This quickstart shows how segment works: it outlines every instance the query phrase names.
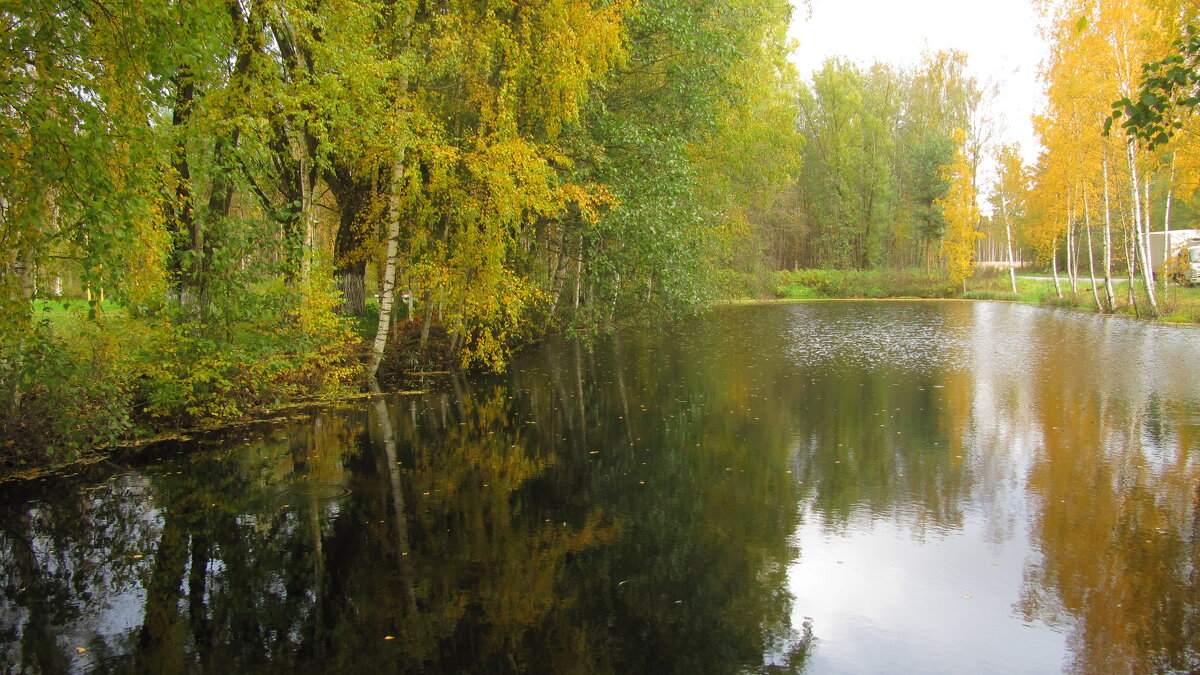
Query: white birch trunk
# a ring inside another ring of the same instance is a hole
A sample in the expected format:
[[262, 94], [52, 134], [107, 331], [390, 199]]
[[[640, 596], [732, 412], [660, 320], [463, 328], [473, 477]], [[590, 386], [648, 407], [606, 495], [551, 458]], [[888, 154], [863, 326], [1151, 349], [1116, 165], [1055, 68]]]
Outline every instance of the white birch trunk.
[[1057, 237], [1055, 237], [1052, 244], [1052, 270], [1055, 288], [1057, 296], [1060, 300], [1063, 296], [1058, 271], [1057, 248]]
[[396, 270], [399, 246], [400, 192], [402, 187], [404, 152], [401, 148], [392, 166], [391, 191], [389, 198], [388, 233], [386, 262], [380, 296], [379, 315], [376, 334], [372, 348], [371, 359], [368, 371], [373, 379], [381, 363], [390, 327], [395, 291]]
[[1005, 200], [1001, 197], [1000, 202], [1001, 216], [1005, 225], [1007, 252], [1007, 257], [1011, 289], [1015, 296], [1018, 292], [1015, 271], [1015, 266], [1011, 222], [1007, 210]]
[[1104, 264], [1103, 271], [1109, 311], [1116, 311], [1115, 291], [1113, 285], [1111, 269], [1112, 265], [1112, 249], [1111, 216], [1108, 172], [1107, 157], [1104, 157], [1102, 162], [1103, 168], [1104, 192]]
[[1173, 195], [1173, 184], [1175, 176], [1175, 167], [1176, 153], [1172, 152], [1165, 204], [1164, 216], [1163, 256], [1164, 262], [1170, 259], [1171, 247], [1171, 238], [1170, 234], [1171, 230], [1170, 217]]
[[1086, 190], [1083, 190], [1085, 229], [1085, 234], [1087, 242], [1088, 266], [1090, 285], [1095, 303], [1098, 311], [1104, 312], [1105, 310], [1100, 298], [1097, 287], [1094, 263], [1094, 256], [1090, 218], [1090, 210]]
[[1075, 217], [1073, 204], [1069, 196], [1066, 234], [1067, 256], [1066, 264], [1067, 268], [1067, 274], [1072, 293], [1078, 293], [1078, 288], [1077, 279], [1075, 269], [1076, 254], [1074, 240], [1074, 221]]
[[1139, 314], [1139, 310], [1134, 286], [1136, 278], [1136, 258], [1137, 256], [1134, 244], [1128, 228], [1126, 228], [1124, 243], [1127, 266], [1127, 288], [1129, 303], [1134, 308], [1135, 316]]
[[[1149, 305], [1148, 309], [1151, 316], [1157, 316], [1158, 311], [1154, 288], [1153, 274], [1149, 259], [1149, 252], [1145, 234], [1143, 230], [1144, 224], [1142, 220], [1143, 213], [1139, 189], [1139, 184], [1133, 143], [1129, 142], [1127, 146], [1127, 155], [1130, 171], [1130, 181], [1135, 237], [1134, 245], [1135, 255], [1139, 260], [1148, 301]], [[1148, 203], [1145, 208], [1148, 212]]]
[[302, 145], [300, 150], [301, 200], [301, 217], [304, 228], [301, 255], [301, 279], [306, 283], [310, 281], [314, 233], [314, 226], [312, 222], [312, 205], [313, 199], [312, 195], [313, 189], [310, 183], [310, 177], [307, 163], [306, 150]]

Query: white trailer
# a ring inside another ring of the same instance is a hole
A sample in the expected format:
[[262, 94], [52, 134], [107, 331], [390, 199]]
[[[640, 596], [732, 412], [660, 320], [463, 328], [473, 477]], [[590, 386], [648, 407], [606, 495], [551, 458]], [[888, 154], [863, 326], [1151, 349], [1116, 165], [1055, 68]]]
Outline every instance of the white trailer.
[[1152, 267], [1158, 272], [1166, 260], [1182, 252], [1187, 256], [1187, 268], [1186, 276], [1188, 283], [1195, 284], [1200, 283], [1200, 230], [1196, 229], [1161, 231], [1147, 233]]

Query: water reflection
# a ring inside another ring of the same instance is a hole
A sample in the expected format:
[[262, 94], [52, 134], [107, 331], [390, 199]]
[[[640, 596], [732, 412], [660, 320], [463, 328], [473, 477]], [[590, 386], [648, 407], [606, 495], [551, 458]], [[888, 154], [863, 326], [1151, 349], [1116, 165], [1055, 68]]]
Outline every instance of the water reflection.
[[[905, 307], [917, 318], [896, 328], [881, 320], [874, 339], [810, 350], [793, 344], [793, 358], [812, 371], [834, 373], [805, 423], [818, 426], [798, 442], [797, 454], [816, 483], [814, 500], [805, 503], [809, 518], [796, 535], [804, 551], [791, 571], [791, 585], [799, 610], [814, 616], [818, 647], [810, 664], [815, 672], [961, 672], [963, 662], [974, 672], [1189, 672], [1200, 666], [1197, 626], [1200, 519], [1197, 466], [1200, 387], [1193, 373], [1200, 351], [1196, 331], [1017, 306], [973, 305]], [[854, 324], [863, 306], [795, 309], [790, 319], [806, 325], [829, 317], [834, 325]], [[909, 350], [902, 358], [862, 358], [861, 350], [888, 340], [894, 331]], [[945, 335], [917, 340], [936, 321]], [[807, 340], [816, 332], [808, 326], [790, 333]], [[862, 394], [836, 392], [858, 385]], [[837, 377], [851, 371], [859, 383]]]
[[220, 434], [185, 447], [163, 448], [153, 461], [118, 469], [96, 466], [66, 479], [6, 488], [0, 498], [0, 661], [16, 672], [358, 671], [441, 672], [1076, 672], [1185, 672], [1200, 666], [1196, 560], [1200, 554], [1200, 385], [1192, 373], [1199, 349], [1195, 331], [1010, 305], [961, 303], [824, 303], [727, 309], [662, 334], [635, 332], [600, 341], [593, 348], [558, 340], [519, 360], [508, 376], [442, 382], [423, 395], [387, 397]]
[[489, 672], [727, 672], [764, 669], [765, 652], [778, 667], [799, 666], [806, 643], [791, 627], [783, 578], [795, 516], [785, 447], [755, 445], [759, 432], [729, 434], [703, 394], [676, 390], [645, 346], [615, 342], [593, 353], [567, 344], [540, 369], [530, 367], [511, 379], [449, 384], [444, 390], [417, 397], [378, 398], [366, 405], [207, 438], [204, 449], [166, 449], [158, 461], [109, 477], [100, 468], [43, 487], [25, 486], [7, 495], [0, 555], [4, 599], [0, 619], [0, 656], [20, 672], [336, 671]]

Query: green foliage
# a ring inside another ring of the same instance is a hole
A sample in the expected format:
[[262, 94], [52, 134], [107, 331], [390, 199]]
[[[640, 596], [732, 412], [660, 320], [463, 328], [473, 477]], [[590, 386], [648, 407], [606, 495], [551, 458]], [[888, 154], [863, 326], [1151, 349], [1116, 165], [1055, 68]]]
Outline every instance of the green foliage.
[[911, 196], [913, 203], [913, 215], [921, 238], [928, 242], [936, 242], [945, 235], [946, 223], [942, 211], [937, 205], [938, 201], [944, 199], [949, 191], [950, 183], [942, 174], [941, 167], [951, 164], [954, 159], [954, 142], [948, 133], [925, 132], [909, 158], [909, 172], [911, 183]]
[[0, 381], [0, 464], [35, 464], [71, 461], [93, 446], [113, 442], [127, 435], [133, 426], [130, 413], [132, 400], [127, 359], [121, 351], [119, 336], [87, 327], [70, 342], [54, 335], [46, 319], [35, 324], [32, 331], [18, 340], [3, 345], [4, 360], [0, 362], [3, 374]]
[[181, 426], [192, 426], [239, 418], [284, 402], [340, 393], [361, 377], [360, 344], [345, 319], [332, 312], [337, 298], [330, 290], [316, 286], [295, 289], [265, 283], [242, 294], [243, 301], [258, 312], [224, 324], [228, 332], [179, 319], [168, 312], [139, 317], [107, 312], [97, 320], [88, 320], [81, 310], [65, 311], [62, 302], [19, 341], [5, 344], [0, 409], [0, 464], [68, 462], [90, 448]]
[[152, 425], [167, 423], [187, 426], [241, 417], [258, 410], [293, 400], [337, 392], [360, 376], [358, 357], [359, 341], [349, 320], [332, 312], [338, 298], [329, 290], [314, 285], [296, 292], [286, 288], [268, 286], [244, 297], [247, 305], [256, 306], [258, 312], [228, 327], [226, 336], [213, 336], [204, 324], [165, 321], [155, 326], [138, 369], [139, 396], [146, 402], [142, 411]]
[[805, 137], [804, 160], [794, 198], [777, 203], [790, 212], [771, 223], [788, 236], [778, 236], [774, 255], [776, 267], [826, 267], [868, 269], [878, 266], [905, 266], [930, 261], [933, 248], [945, 234], [945, 222], [936, 201], [946, 196], [949, 184], [942, 176], [942, 167], [953, 161], [952, 129], [965, 126], [981, 95], [976, 82], [965, 73], [965, 55], [957, 52], [928, 53], [918, 68], [907, 72], [880, 63], [865, 69], [844, 60], [830, 60], [812, 76], [811, 86], [802, 87], [798, 101], [800, 127]]
[[941, 246], [941, 252], [952, 284], [959, 284], [974, 273], [975, 265], [975, 242], [984, 235], [975, 229], [980, 219], [974, 185], [974, 175], [967, 156], [965, 133], [960, 130], [955, 135], [957, 149], [954, 163], [943, 168], [943, 176], [950, 184], [946, 197], [937, 201], [936, 205], [941, 208], [947, 227], [947, 232]]
[[[789, 181], [799, 142], [790, 121], [790, 94], [780, 73], [788, 73], [784, 35], [791, 7], [782, 1], [683, 3], [655, 0], [642, 3], [627, 20], [630, 39], [627, 59], [610, 73], [604, 88], [588, 107], [568, 140], [579, 179], [608, 185], [615, 202], [592, 226], [584, 219], [565, 220], [571, 232], [563, 241], [579, 241], [581, 307], [569, 320], [582, 327], [636, 319], [658, 320], [702, 307], [713, 298], [722, 282], [717, 270], [750, 234], [745, 211], [754, 203], [761, 203]], [[561, 295], [560, 303], [574, 299], [574, 288], [566, 284], [550, 292]]]
[[885, 235], [883, 225], [891, 221], [898, 190], [897, 177], [892, 167], [896, 122], [900, 108], [893, 82], [897, 74], [878, 66], [867, 74], [844, 60], [830, 60], [814, 75], [812, 88], [802, 90], [800, 100], [802, 131], [809, 137], [801, 182], [811, 205], [806, 213], [810, 231], [811, 258], [831, 267], [863, 269], [879, 262]]
[[1186, 118], [1200, 103], [1200, 33], [1194, 25], [1187, 25], [1185, 36], [1173, 42], [1175, 52], [1160, 60], [1143, 63], [1140, 86], [1135, 95], [1113, 102], [1111, 114], [1104, 120], [1104, 134], [1109, 134], [1114, 123], [1124, 117], [1119, 127], [1130, 137], [1139, 140], [1150, 149], [1166, 144], [1183, 128]]
[[[43, 442], [81, 448], [150, 429], [235, 418], [281, 401], [333, 391], [357, 375], [360, 340], [333, 310], [362, 315], [368, 274], [382, 272], [386, 244], [397, 250], [396, 276], [462, 367], [501, 369], [512, 349], [556, 325], [593, 328], [632, 318], [658, 319], [703, 307], [725, 282], [717, 271], [735, 266], [762, 289], [766, 275], [757, 264], [755, 209], [768, 209], [794, 181], [800, 157], [786, 32], [791, 6], [783, 0], [611, 2], [607, 0], [554, 0], [528, 5], [447, 0], [432, 3], [103, 0], [83, 5], [57, 0], [3, 4], [0, 97], [0, 368], [9, 389], [0, 410], [16, 430], [36, 412], [94, 399], [79, 429], [48, 429]], [[94, 299], [87, 316], [34, 315], [49, 274]], [[105, 313], [99, 298], [118, 302], [129, 315]], [[117, 326], [134, 330], [128, 341], [113, 340]], [[336, 276], [342, 298], [325, 287]]]

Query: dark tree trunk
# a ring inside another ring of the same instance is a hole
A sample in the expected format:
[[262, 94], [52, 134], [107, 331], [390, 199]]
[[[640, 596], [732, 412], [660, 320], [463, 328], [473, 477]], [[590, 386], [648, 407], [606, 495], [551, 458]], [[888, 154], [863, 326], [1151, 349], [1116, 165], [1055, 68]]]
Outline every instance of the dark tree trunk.
[[348, 316], [363, 316], [365, 302], [366, 240], [372, 219], [370, 209], [373, 193], [374, 177], [371, 172], [358, 172], [343, 164], [338, 164], [326, 172], [325, 179], [338, 202], [339, 224], [335, 240], [335, 260], [334, 277], [342, 294], [342, 301], [337, 309], [338, 313]]
[[174, 171], [174, 200], [168, 201], [167, 228], [172, 238], [172, 252], [168, 263], [170, 279], [175, 293], [179, 294], [185, 284], [183, 258], [183, 253], [195, 236], [195, 222], [191, 193], [191, 176], [186, 144], [187, 139], [186, 128], [190, 121], [195, 99], [195, 87], [189, 69], [185, 66], [171, 79], [175, 92], [175, 100], [172, 115], [172, 124], [175, 137], [175, 144], [172, 150], [172, 167]]

